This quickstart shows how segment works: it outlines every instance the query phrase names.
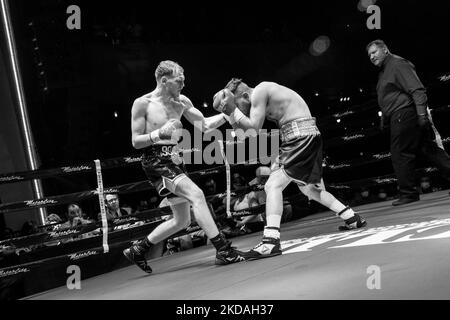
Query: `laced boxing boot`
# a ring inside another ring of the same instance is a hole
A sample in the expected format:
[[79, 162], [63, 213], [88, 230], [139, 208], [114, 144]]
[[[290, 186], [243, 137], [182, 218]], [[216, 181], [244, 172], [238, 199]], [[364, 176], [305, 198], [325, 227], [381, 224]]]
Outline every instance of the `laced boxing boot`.
[[146, 254], [150, 249], [152, 245], [148, 240], [146, 237], [144, 240], [140, 241], [136, 244], [124, 250], [123, 251], [124, 256], [131, 262], [135, 264], [142, 270], [147, 273], [152, 273], [152, 269], [151, 268], [147, 263], [146, 257], [145, 256]]
[[[367, 223], [361, 216], [354, 212], [354, 216], [344, 220], [345, 223], [346, 224], [338, 227], [339, 231], [345, 231], [352, 230], [365, 227]], [[350, 207], [347, 207], [339, 213], [338, 212], [338, 216], [342, 215], [344, 212], [350, 209]]]
[[245, 261], [247, 260], [244, 253], [231, 246], [231, 242], [226, 240], [226, 244], [217, 250], [215, 264], [218, 265], [223, 265], [240, 262]]
[[270, 257], [280, 255], [282, 254], [280, 243], [280, 239], [276, 238], [268, 237], [264, 236], [261, 242], [252, 249], [244, 254], [247, 260], [252, 260]]

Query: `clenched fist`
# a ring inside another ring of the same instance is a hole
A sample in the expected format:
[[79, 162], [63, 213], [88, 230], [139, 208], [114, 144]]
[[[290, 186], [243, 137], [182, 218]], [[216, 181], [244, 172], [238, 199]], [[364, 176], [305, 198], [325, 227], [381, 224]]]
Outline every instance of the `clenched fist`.
[[234, 100], [235, 98], [233, 93], [228, 89], [223, 89], [215, 94], [213, 98], [213, 107], [216, 111], [221, 112], [229, 116], [236, 108], [236, 105]]
[[180, 130], [183, 128], [181, 121], [180, 121], [176, 119], [169, 119], [159, 130], [159, 138], [162, 140], [170, 140], [174, 134], [178, 135]]

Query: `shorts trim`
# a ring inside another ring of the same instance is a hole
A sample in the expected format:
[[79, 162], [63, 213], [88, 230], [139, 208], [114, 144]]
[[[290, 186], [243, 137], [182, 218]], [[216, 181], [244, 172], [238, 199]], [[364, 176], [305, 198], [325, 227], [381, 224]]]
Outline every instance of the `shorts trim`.
[[172, 179], [163, 176], [161, 177], [162, 183], [162, 185], [158, 192], [161, 197], [164, 197], [170, 195], [171, 193], [175, 193], [176, 188], [180, 181], [187, 177], [187, 175], [183, 173], [183, 174], [178, 175]]

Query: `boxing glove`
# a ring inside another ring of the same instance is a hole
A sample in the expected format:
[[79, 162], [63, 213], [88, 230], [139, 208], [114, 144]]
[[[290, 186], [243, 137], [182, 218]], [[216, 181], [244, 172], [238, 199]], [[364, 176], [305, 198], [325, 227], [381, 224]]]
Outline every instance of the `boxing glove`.
[[235, 98], [232, 92], [228, 89], [223, 89], [214, 95], [213, 100], [213, 107], [216, 111], [221, 112], [229, 116], [236, 108], [236, 105], [234, 99]]
[[178, 134], [180, 130], [181, 128], [182, 130], [182, 122], [176, 119], [170, 119], [160, 128], [156, 130], [153, 131], [150, 135], [150, 139], [151, 139], [153, 143], [155, 143], [161, 140], [170, 140], [172, 139], [174, 134]]

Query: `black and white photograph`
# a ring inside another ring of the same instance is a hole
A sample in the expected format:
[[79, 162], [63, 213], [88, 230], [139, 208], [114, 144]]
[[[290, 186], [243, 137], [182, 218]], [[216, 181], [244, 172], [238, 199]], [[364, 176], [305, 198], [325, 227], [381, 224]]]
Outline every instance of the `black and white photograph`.
[[[0, 0], [0, 301], [34, 300], [147, 301], [146, 309], [164, 306], [164, 316], [180, 319], [274, 319], [301, 309], [293, 303], [320, 301], [389, 301], [448, 300], [450, 296], [450, 48], [450, 1], [411, 1], [369, 0], [274, 2], [242, 1], [200, 1]], [[342, 312], [348, 313], [352, 305], [335, 305]]]

